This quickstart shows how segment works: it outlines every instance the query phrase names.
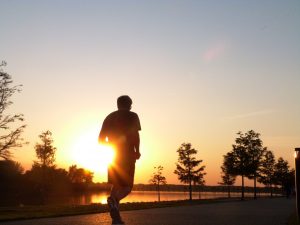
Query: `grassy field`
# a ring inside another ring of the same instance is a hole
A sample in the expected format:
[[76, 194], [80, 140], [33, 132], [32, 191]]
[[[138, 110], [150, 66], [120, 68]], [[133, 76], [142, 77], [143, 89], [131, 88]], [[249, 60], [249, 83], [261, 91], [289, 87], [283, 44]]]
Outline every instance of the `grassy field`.
[[[0, 221], [4, 221], [24, 219], [28, 219], [48, 217], [55, 217], [72, 215], [76, 215], [87, 214], [108, 212], [108, 208], [107, 205], [99, 204], [92, 204], [90, 205], [66, 205], [44, 206], [36, 206], [4, 207], [0, 207]], [[154, 208], [170, 207], [174, 206], [191, 205], [199, 204], [220, 203], [231, 201], [239, 201], [239, 198], [233, 198], [229, 199], [219, 199], [199, 200], [187, 201], [189, 200], [174, 201], [152, 202], [129, 203], [125, 203], [120, 205], [120, 210], [123, 211], [136, 210]]]

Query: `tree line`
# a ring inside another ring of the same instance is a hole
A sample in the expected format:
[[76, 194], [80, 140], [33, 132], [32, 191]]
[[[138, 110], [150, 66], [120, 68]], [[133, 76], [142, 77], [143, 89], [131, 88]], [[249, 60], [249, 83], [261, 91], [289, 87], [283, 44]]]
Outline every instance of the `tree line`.
[[[288, 161], [280, 157], [276, 160], [273, 152], [266, 147], [263, 146], [263, 142], [260, 138], [260, 134], [252, 130], [245, 133], [241, 132], [236, 133], [238, 136], [232, 146], [232, 150], [223, 156], [223, 162], [221, 168], [221, 181], [219, 184], [227, 187], [228, 197], [230, 197], [230, 192], [233, 185], [235, 184], [237, 176], [241, 176], [241, 199], [244, 200], [245, 196], [245, 177], [253, 181], [253, 187], [254, 199], [257, 199], [257, 182], [263, 184], [269, 190], [271, 198], [273, 195], [273, 190], [279, 187], [284, 191], [288, 198], [291, 194], [295, 185], [295, 170], [290, 168]], [[192, 147], [191, 143], [183, 143], [177, 151], [178, 155], [178, 159], [174, 173], [178, 176], [179, 181], [188, 185], [189, 195], [189, 199], [192, 200], [192, 196], [193, 188], [200, 190], [205, 184], [204, 176], [206, 175], [205, 168], [202, 164], [203, 160], [196, 159], [197, 150]], [[159, 166], [157, 171], [151, 176], [150, 183], [157, 186], [158, 194], [159, 196], [160, 185], [166, 184], [166, 179], [162, 174], [163, 167]]]
[[75, 165], [70, 166], [67, 170], [57, 167], [55, 163], [55, 155], [56, 149], [53, 145], [52, 135], [50, 131], [46, 131], [39, 135], [41, 141], [35, 145], [36, 158], [38, 159], [33, 162], [31, 169], [25, 172], [20, 163], [7, 159], [0, 162], [0, 178], [1, 184], [0, 188], [1, 202], [6, 205], [23, 203], [30, 204], [46, 204], [50, 202], [52, 197], [65, 197], [75, 193], [83, 193], [87, 191], [89, 186], [93, 181], [93, 173], [83, 168], [79, 168]]
[[13, 85], [12, 77], [7, 73], [3, 71], [3, 67], [7, 65], [4, 61], [0, 65], [0, 154], [0, 158], [4, 159], [0, 161], [0, 196], [2, 204], [10, 204], [24, 202], [33, 202], [45, 204], [51, 195], [68, 195], [68, 193], [80, 192], [85, 191], [93, 179], [93, 173], [82, 168], [79, 168], [75, 165], [70, 166], [68, 171], [57, 167], [55, 163], [55, 154], [57, 149], [53, 145], [52, 132], [46, 131], [39, 135], [40, 141], [35, 146], [36, 159], [33, 163], [31, 169], [25, 172], [21, 164], [12, 160], [12, 154], [11, 150], [17, 147], [21, 147], [26, 143], [21, 136], [26, 127], [23, 114], [13, 114], [15, 115], [6, 114], [6, 110], [14, 103], [10, 100], [14, 94], [21, 91], [21, 85]]

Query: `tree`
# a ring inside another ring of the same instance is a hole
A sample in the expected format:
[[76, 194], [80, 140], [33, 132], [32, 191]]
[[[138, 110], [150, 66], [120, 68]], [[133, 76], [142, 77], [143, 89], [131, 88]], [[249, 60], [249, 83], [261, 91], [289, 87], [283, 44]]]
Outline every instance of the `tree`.
[[291, 191], [294, 179], [295, 179], [295, 172], [293, 169], [291, 170], [288, 168], [290, 167], [287, 161], [280, 157], [275, 164], [274, 168], [274, 183], [281, 186], [283, 190], [285, 190], [288, 198], [291, 193]]
[[166, 179], [162, 174], [163, 168], [160, 164], [158, 167], [154, 167], [155, 170], [156, 168], [156, 172], [154, 172], [150, 180], [148, 181], [152, 184], [156, 185], [157, 189], [158, 196], [158, 200], [160, 203], [160, 185], [163, 185], [167, 183], [166, 180]]
[[274, 182], [275, 163], [275, 159], [274, 155], [272, 151], [266, 149], [265, 153], [264, 153], [260, 169], [259, 170], [259, 175], [258, 180], [259, 182], [264, 184], [265, 185], [270, 189], [270, 194], [272, 198], [273, 194], [273, 190], [272, 186]]
[[258, 174], [258, 170], [261, 164], [262, 157], [264, 152], [264, 148], [262, 146], [262, 142], [259, 137], [261, 135], [251, 130], [246, 133], [239, 132], [237, 133], [238, 137], [235, 139], [235, 143], [236, 144], [232, 145], [233, 149], [228, 155], [227, 157], [231, 157], [232, 164], [228, 172], [232, 175], [241, 175], [242, 179], [242, 201], [244, 198], [244, 178], [247, 177], [254, 180], [254, 198], [256, 198], [256, 182]]
[[221, 167], [222, 173], [221, 171], [221, 175], [222, 181], [218, 184], [225, 185], [227, 186], [228, 196], [229, 199], [231, 197], [230, 192], [230, 187], [235, 184], [236, 176], [231, 174], [230, 173], [230, 169], [232, 164], [231, 160], [233, 159], [230, 156], [226, 155], [224, 155], [223, 164]]
[[82, 168], [77, 168], [77, 165], [73, 165], [69, 167], [68, 176], [72, 184], [74, 190], [77, 191], [84, 191], [91, 182], [92, 184], [93, 177], [93, 173], [89, 171]]
[[38, 159], [37, 163], [36, 161], [35, 163], [40, 166], [45, 167], [50, 167], [54, 166], [55, 159], [55, 155], [56, 149], [52, 144], [53, 144], [52, 134], [49, 130], [47, 131], [42, 133], [39, 137], [41, 139], [41, 143], [37, 143], [35, 146], [36, 155]]
[[13, 124], [17, 124], [24, 121], [24, 117], [23, 114], [6, 115], [4, 112], [9, 106], [13, 104], [13, 103], [10, 99], [16, 92], [20, 92], [20, 86], [12, 86], [13, 82], [11, 76], [2, 70], [2, 67], [6, 66], [5, 62], [0, 63], [0, 127], [1, 131], [0, 138], [0, 158], [6, 159], [10, 159], [12, 155], [11, 150], [12, 148], [21, 147], [24, 143], [21, 135], [27, 125], [19, 125], [15, 128], [12, 128]]
[[246, 148], [249, 156], [249, 160], [250, 162], [249, 167], [250, 173], [247, 177], [254, 180], [254, 197], [256, 200], [257, 194], [257, 189], [256, 187], [259, 169], [261, 165], [263, 156], [266, 150], [263, 146], [262, 140], [260, 138], [260, 134], [252, 130], [249, 131], [243, 135], [241, 133], [240, 137]]
[[199, 196], [199, 200], [201, 197], [201, 186], [202, 188], [205, 184], [204, 176], [207, 174], [204, 172], [203, 172], [205, 168], [205, 166], [202, 166], [198, 172], [198, 173], [195, 174], [193, 178], [193, 182], [194, 186], [198, 185]]
[[178, 179], [183, 183], [185, 183], [189, 185], [189, 199], [192, 200], [192, 183], [195, 179], [196, 176], [199, 176], [199, 172], [203, 171], [205, 167], [206, 166], [202, 166], [198, 167], [203, 161], [204, 160], [197, 160], [194, 155], [197, 154], [197, 150], [193, 148], [192, 147], [190, 143], [183, 143], [177, 151], [178, 153], [178, 163], [176, 163], [176, 170], [173, 172], [178, 175]]
[[20, 163], [10, 160], [0, 160], [0, 195], [1, 201], [0, 205], [2, 206], [6, 205], [17, 204], [20, 202], [20, 196], [23, 191], [23, 172], [24, 170], [20, 164]]

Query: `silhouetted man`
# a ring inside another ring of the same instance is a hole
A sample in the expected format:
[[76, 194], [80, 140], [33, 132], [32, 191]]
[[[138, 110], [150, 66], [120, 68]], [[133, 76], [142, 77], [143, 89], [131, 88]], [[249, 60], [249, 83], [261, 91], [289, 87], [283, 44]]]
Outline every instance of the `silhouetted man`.
[[139, 118], [137, 114], [131, 111], [132, 100], [129, 96], [123, 95], [118, 98], [117, 101], [118, 110], [111, 113], [104, 120], [99, 136], [99, 142], [112, 144], [115, 150], [115, 157], [114, 161], [108, 170], [108, 181], [112, 186], [111, 193], [107, 200], [112, 220], [112, 224], [124, 224], [120, 216], [119, 209], [119, 204], [120, 200], [126, 197], [131, 191], [133, 186], [134, 180], [135, 164], [136, 160], [140, 158], [140, 154], [139, 147], [140, 143], [139, 132], [141, 129]]

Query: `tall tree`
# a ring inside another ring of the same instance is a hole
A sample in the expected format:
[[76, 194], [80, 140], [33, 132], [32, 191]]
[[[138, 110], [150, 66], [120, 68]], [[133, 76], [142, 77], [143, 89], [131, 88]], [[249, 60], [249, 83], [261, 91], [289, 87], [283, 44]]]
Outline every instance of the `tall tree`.
[[250, 173], [247, 177], [254, 180], [254, 197], [256, 200], [257, 194], [257, 179], [259, 175], [259, 168], [261, 167], [263, 156], [266, 150], [267, 149], [263, 147], [263, 143], [261, 139], [260, 138], [260, 134], [252, 130], [249, 131], [243, 135], [241, 134], [240, 138], [242, 139], [247, 150], [249, 157], [249, 167]]
[[260, 169], [259, 170], [259, 175], [258, 180], [259, 182], [264, 184], [265, 185], [270, 189], [270, 194], [272, 198], [273, 194], [273, 188], [272, 186], [274, 182], [275, 163], [275, 159], [274, 155], [272, 151], [266, 149], [265, 153], [264, 153]]
[[236, 176], [231, 174], [230, 171], [230, 170], [232, 166], [233, 162], [231, 162], [232, 158], [230, 156], [226, 155], [224, 155], [223, 161], [223, 165], [221, 167], [222, 173], [221, 171], [221, 176], [222, 180], [219, 184], [227, 186], [228, 196], [229, 199], [231, 196], [230, 191], [231, 186], [233, 186], [235, 182], [236, 178]]
[[242, 179], [242, 199], [244, 199], [244, 178], [247, 177], [254, 180], [254, 198], [256, 198], [256, 183], [258, 174], [258, 170], [260, 166], [264, 150], [262, 146], [262, 142], [259, 137], [261, 135], [251, 130], [246, 133], [239, 132], [237, 133], [238, 137], [235, 139], [235, 143], [236, 144], [232, 145], [233, 149], [227, 157], [232, 157], [232, 165], [229, 172], [233, 175], [241, 175]]
[[292, 180], [294, 180], [294, 170], [290, 170], [289, 167], [288, 161], [285, 160], [281, 157], [280, 157], [275, 164], [274, 177], [274, 182], [276, 185], [280, 185], [282, 188], [282, 189], [286, 191], [287, 197], [290, 195], [292, 183]]
[[45, 204], [47, 198], [50, 192], [53, 185], [55, 175], [55, 157], [56, 149], [53, 145], [52, 133], [48, 130], [41, 133], [39, 136], [41, 143], [36, 143], [35, 148], [36, 156], [38, 160], [34, 162], [31, 170], [26, 175], [35, 183], [39, 190], [39, 195], [41, 199], [41, 204]]
[[149, 183], [156, 185], [158, 196], [158, 200], [160, 203], [160, 185], [163, 185], [167, 183], [165, 176], [162, 175], [163, 167], [164, 166], [159, 165], [158, 167], [154, 167], [155, 171], [156, 170], [153, 174], [150, 180], [149, 179]]
[[227, 153], [227, 157], [231, 158], [230, 159], [231, 164], [232, 163], [229, 168], [228, 173], [231, 175], [237, 176], [240, 175], [242, 179], [241, 178], [242, 184], [242, 188], [241, 199], [244, 200], [244, 194], [245, 190], [244, 185], [244, 180], [246, 176], [250, 174], [249, 169], [248, 159], [248, 155], [246, 150], [245, 147], [239, 144], [237, 144], [232, 146], [233, 148], [233, 150], [232, 151]]
[[195, 156], [197, 154], [197, 150], [193, 148], [191, 144], [189, 143], [183, 143], [177, 151], [178, 153], [178, 163], [176, 163], [176, 170], [173, 172], [178, 175], [178, 179], [183, 183], [185, 183], [189, 185], [189, 199], [192, 200], [192, 183], [194, 180], [196, 176], [198, 176], [199, 172], [203, 171], [205, 167], [206, 166], [198, 166], [204, 161], [202, 160], [197, 160]]
[[[11, 150], [12, 148], [21, 147], [24, 143], [23, 138], [22, 140], [21, 135], [26, 126], [27, 125], [20, 125], [24, 120], [23, 114], [8, 115], [4, 113], [7, 108], [14, 103], [10, 99], [16, 92], [20, 92], [20, 86], [13, 86], [12, 84], [13, 82], [11, 76], [2, 69], [7, 64], [3, 61], [0, 65], [0, 128], [1, 132], [0, 137], [0, 158], [6, 159], [10, 159], [12, 155]], [[13, 123], [14, 125], [19, 124], [17, 126], [13, 128]]]
[[37, 143], [35, 146], [36, 155], [38, 159], [37, 163], [36, 161], [35, 163], [40, 166], [45, 167], [50, 167], [54, 166], [55, 158], [56, 147], [53, 146], [53, 143], [52, 134], [49, 130], [44, 132], [38, 137], [41, 139], [41, 143]]

